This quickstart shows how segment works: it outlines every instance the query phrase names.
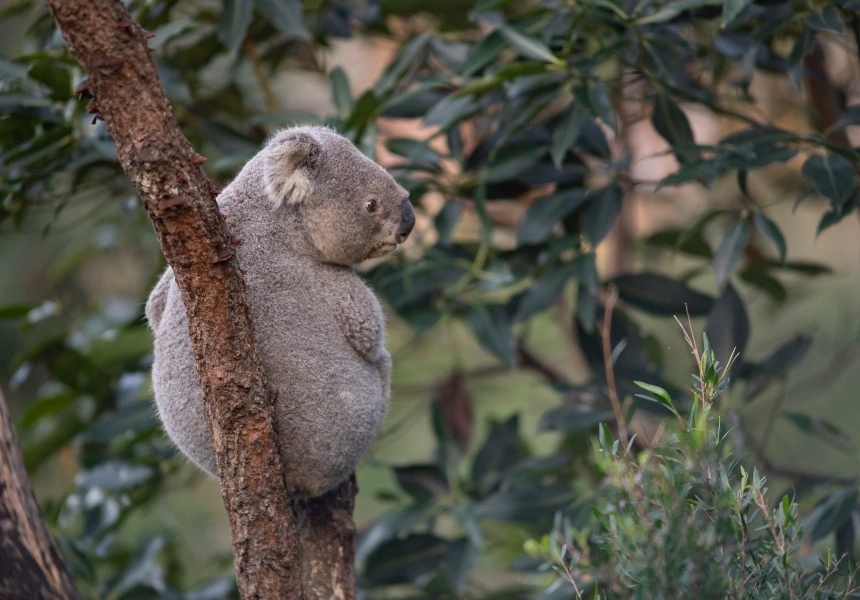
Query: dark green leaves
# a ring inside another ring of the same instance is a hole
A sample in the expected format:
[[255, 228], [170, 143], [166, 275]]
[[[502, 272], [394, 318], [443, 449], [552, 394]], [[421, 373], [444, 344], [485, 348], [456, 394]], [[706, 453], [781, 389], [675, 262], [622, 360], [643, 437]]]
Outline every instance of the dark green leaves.
[[657, 132], [670, 144], [677, 159], [682, 165], [690, 162], [696, 158], [697, 154], [694, 147], [695, 143], [691, 127], [687, 118], [683, 111], [665, 93], [658, 93], [653, 109], [652, 122]]
[[806, 433], [813, 435], [835, 446], [844, 450], [854, 450], [855, 446], [851, 438], [839, 428], [830, 422], [817, 416], [812, 416], [794, 412], [783, 412], [781, 416], [792, 422], [795, 426]]
[[518, 244], [536, 244], [542, 242], [551, 232], [553, 228], [559, 221], [585, 203], [587, 199], [587, 192], [581, 188], [575, 188], [553, 195], [540, 198], [531, 205], [526, 212], [518, 227], [516, 237]]
[[552, 63], [559, 63], [560, 59], [555, 56], [552, 51], [539, 41], [524, 34], [508, 26], [500, 26], [499, 31], [506, 41], [518, 50], [525, 57], [535, 60]]
[[446, 554], [447, 548], [447, 543], [444, 539], [428, 534], [414, 534], [402, 539], [393, 539], [379, 546], [368, 558], [364, 572], [365, 576], [376, 584], [390, 584], [411, 583], [420, 577], [428, 575], [437, 569], [441, 564]]
[[750, 325], [748, 316], [742, 300], [732, 285], [728, 284], [725, 288], [722, 295], [717, 301], [709, 314], [707, 325], [705, 330], [716, 359], [722, 366], [726, 365], [730, 355], [734, 352], [742, 359], [750, 333]]
[[411, 466], [394, 468], [394, 473], [399, 485], [414, 498], [419, 501], [429, 500], [437, 496], [447, 494], [449, 490], [445, 475], [434, 465], [415, 465]]
[[848, 160], [837, 154], [828, 153], [823, 155], [814, 155], [809, 157], [803, 166], [802, 173], [812, 184], [818, 194], [829, 199], [834, 210], [839, 213], [852, 196], [856, 186], [856, 175], [854, 167]]
[[506, 365], [514, 366], [516, 358], [516, 342], [513, 335], [511, 320], [504, 306], [499, 305], [477, 305], [469, 308], [466, 313], [466, 320], [480, 344]]
[[748, 218], [741, 218], [730, 227], [723, 237], [713, 261], [715, 275], [718, 286], [722, 286], [726, 281], [743, 254], [749, 242], [750, 234], [750, 224]]
[[310, 35], [303, 23], [302, 16], [302, 8], [299, 0], [254, 0], [255, 4], [260, 10], [281, 32], [294, 39], [310, 39]]
[[660, 275], [652, 273], [625, 274], [616, 278], [613, 282], [618, 290], [619, 298], [628, 304], [649, 313], [662, 316], [684, 315], [688, 309], [691, 316], [698, 316], [706, 314], [710, 311], [714, 303], [714, 298], [695, 291], [682, 282]]
[[553, 137], [551, 149], [551, 158], [556, 168], [561, 169], [564, 158], [570, 148], [579, 136], [584, 124], [586, 113], [583, 107], [577, 103], [573, 103], [568, 108], [564, 117], [559, 125], [553, 132]]
[[805, 20], [806, 24], [813, 29], [823, 31], [831, 31], [841, 35], [844, 31], [842, 21], [835, 6], [830, 4], [809, 16]]
[[780, 261], [784, 263], [786, 259], [786, 244], [784, 236], [777, 225], [770, 219], [760, 212], [754, 213], [754, 222], [759, 232], [770, 240], [777, 249], [780, 257]]
[[582, 230], [588, 237], [590, 243], [595, 247], [602, 241], [609, 232], [621, 208], [623, 193], [619, 185], [613, 183], [599, 190], [592, 198], [583, 212], [580, 223]]
[[225, 0], [218, 33], [218, 39], [227, 46], [231, 52], [236, 52], [244, 39], [251, 20], [253, 4], [253, 0]]

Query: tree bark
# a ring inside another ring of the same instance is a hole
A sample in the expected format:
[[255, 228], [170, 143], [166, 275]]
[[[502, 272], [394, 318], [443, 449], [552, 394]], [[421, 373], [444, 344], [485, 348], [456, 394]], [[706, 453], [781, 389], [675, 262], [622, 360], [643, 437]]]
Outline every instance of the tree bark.
[[355, 527], [352, 517], [357, 486], [354, 476], [320, 498], [294, 501], [298, 539], [301, 549], [301, 567], [303, 587], [306, 600], [355, 600]]
[[0, 391], [0, 597], [4, 600], [77, 600], [79, 595], [50, 535], [30, 485], [18, 441], [3, 397]]
[[266, 378], [255, 340], [243, 282], [232, 248], [231, 238], [213, 197], [218, 195], [199, 166], [203, 162], [182, 134], [163, 91], [142, 30], [119, 0], [47, 0], [48, 6], [72, 54], [89, 76], [83, 91], [95, 97], [88, 110], [104, 120], [115, 142], [118, 160], [141, 197], [163, 251], [174, 272], [186, 309], [191, 341], [217, 459], [222, 495], [231, 525], [235, 567], [240, 595], [244, 599], [302, 599], [301, 573], [292, 512], [283, 476], [272, 476], [283, 472], [276, 442], [272, 406], [275, 395]]

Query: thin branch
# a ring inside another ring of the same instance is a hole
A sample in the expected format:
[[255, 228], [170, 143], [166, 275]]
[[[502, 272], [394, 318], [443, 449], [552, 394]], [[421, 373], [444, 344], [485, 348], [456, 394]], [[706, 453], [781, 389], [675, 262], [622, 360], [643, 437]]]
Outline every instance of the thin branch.
[[613, 311], [617, 296], [616, 290], [613, 288], [606, 294], [605, 307], [602, 326], [602, 342], [605, 374], [607, 383], [608, 393], [618, 429], [618, 433], [622, 448], [627, 448], [628, 438], [626, 428], [626, 423], [617, 391], [612, 355], [611, 338], [611, 324]]

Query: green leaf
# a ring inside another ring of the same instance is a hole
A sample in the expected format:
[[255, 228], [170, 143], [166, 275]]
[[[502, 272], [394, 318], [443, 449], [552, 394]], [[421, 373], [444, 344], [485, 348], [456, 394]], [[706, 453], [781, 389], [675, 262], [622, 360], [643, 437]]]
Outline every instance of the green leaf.
[[418, 579], [435, 571], [442, 563], [447, 551], [447, 543], [444, 539], [428, 534], [414, 534], [402, 539], [395, 539], [385, 542], [370, 554], [365, 565], [364, 576], [374, 584], [396, 584], [413, 583]]
[[582, 214], [580, 222], [581, 229], [587, 236], [593, 247], [597, 247], [603, 240], [609, 232], [621, 208], [623, 197], [623, 192], [618, 184], [612, 183], [603, 188], [593, 195]]
[[579, 136], [581, 132], [585, 121], [586, 113], [584, 108], [581, 104], [574, 102], [569, 107], [564, 117], [559, 124], [553, 131], [551, 150], [551, 156], [553, 163], [557, 169], [561, 169], [565, 156], [570, 148]]
[[496, 29], [473, 46], [466, 63], [463, 68], [462, 77], [469, 77], [494, 60], [506, 46], [505, 40], [497, 29]]
[[618, 290], [619, 298], [629, 305], [649, 313], [662, 316], [684, 315], [688, 309], [691, 316], [699, 316], [707, 314], [712, 308], [715, 301], [713, 297], [697, 292], [681, 282], [655, 273], [623, 274], [614, 279], [613, 283]]
[[477, 305], [469, 307], [466, 313], [466, 319], [476, 338], [481, 345], [506, 365], [513, 366], [516, 361], [516, 342], [513, 335], [510, 318], [503, 306], [495, 305]]
[[452, 95], [443, 99], [435, 105], [427, 113], [425, 117], [425, 125], [429, 126], [436, 125], [442, 130], [446, 130], [450, 127], [466, 117], [471, 115], [478, 111], [479, 107], [472, 97], [467, 96], [459, 97]]
[[420, 56], [424, 53], [428, 43], [428, 35], [422, 34], [417, 36], [402, 47], [398, 53], [397, 58], [386, 70], [380, 78], [375, 83], [373, 89], [378, 95], [383, 96], [394, 90], [400, 83], [405, 74], [416, 65]]
[[843, 129], [849, 126], [860, 124], [860, 105], [855, 105], [845, 109], [829, 128], [829, 131], [833, 131]]
[[394, 474], [399, 485], [414, 498], [419, 501], [430, 500], [439, 495], [447, 495], [449, 491], [448, 484], [445, 476], [436, 465], [414, 465], [394, 468]]
[[856, 174], [853, 165], [846, 159], [836, 154], [829, 153], [827, 154], [810, 156], [804, 164], [802, 170], [803, 176], [810, 180], [818, 194], [829, 199], [835, 211], [840, 213], [853, 194], [856, 186]]
[[844, 486], [827, 495], [817, 503], [804, 522], [804, 531], [808, 532], [813, 542], [818, 540], [837, 529], [846, 522], [850, 522], [852, 515], [857, 507], [858, 497], [856, 484]]
[[803, 431], [844, 450], [854, 450], [855, 446], [851, 437], [829, 421], [816, 417], [794, 412], [784, 412], [780, 415], [787, 419], [797, 427]]
[[785, 263], [786, 257], [786, 244], [784, 236], [777, 225], [770, 219], [760, 212], [754, 213], [754, 222], [758, 231], [769, 239], [777, 247], [781, 262]]
[[835, 5], [829, 4], [817, 12], [806, 17], [805, 22], [811, 29], [822, 31], [832, 31], [840, 35], [844, 33], [843, 24]]
[[586, 191], [581, 188], [573, 188], [554, 195], [538, 198], [527, 210], [519, 224], [516, 235], [517, 245], [537, 244], [545, 240], [559, 221], [585, 203], [588, 197]]
[[299, 0], [254, 0], [256, 5], [269, 21], [283, 33], [291, 38], [296, 39], [310, 40], [311, 37], [303, 22], [302, 15], [302, 8]]
[[748, 218], [742, 218], [732, 225], [724, 236], [714, 258], [714, 267], [715, 275], [718, 286], [722, 286], [726, 281], [743, 254], [748, 244], [750, 235], [750, 224]]
[[246, 35], [248, 27], [251, 21], [253, 2], [252, 0], [225, 0], [224, 8], [222, 14], [218, 34], [219, 40], [226, 45], [231, 52], [235, 52], [243, 41]]
[[524, 56], [531, 59], [550, 63], [561, 64], [561, 60], [553, 54], [551, 50], [539, 41], [525, 35], [506, 25], [502, 25], [498, 29], [502, 36]]
[[705, 331], [716, 359], [721, 365], [725, 366], [732, 351], [736, 352], [739, 358], [743, 356], [750, 333], [750, 325], [748, 315], [741, 299], [734, 287], [729, 283], [709, 314]]
[[152, 467], [144, 465], [133, 465], [124, 461], [112, 460], [100, 464], [94, 468], [78, 473], [75, 478], [76, 485], [86, 488], [96, 488], [114, 491], [123, 490], [141, 485], [157, 473]]
[[519, 427], [519, 415], [515, 414], [505, 421], [494, 425], [488, 437], [476, 456], [472, 468], [471, 481], [478, 486], [480, 494], [487, 493], [497, 485], [505, 474], [513, 468], [520, 457], [520, 450], [521, 444], [518, 433]]
[[379, 100], [372, 90], [368, 90], [357, 100], [351, 115], [344, 124], [345, 130], [359, 129], [363, 129], [370, 119], [380, 104]]
[[332, 88], [332, 99], [342, 122], [346, 122], [354, 109], [354, 105], [349, 85], [349, 82], [345, 72], [341, 67], [336, 67], [332, 72], [330, 77]]
[[0, 307], [0, 319], [12, 319], [26, 316], [29, 312], [35, 308], [33, 305], [17, 304], [15, 305], [9, 305]]
[[443, 568], [446, 577], [453, 587], [460, 592], [464, 591], [469, 580], [469, 576], [477, 561], [481, 548], [477, 545], [468, 537], [463, 537], [449, 543]]
[[575, 501], [575, 494], [569, 486], [561, 485], [544, 485], [537, 483], [531, 483], [507, 489], [501, 490], [485, 498], [477, 508], [477, 514], [481, 517], [499, 521], [518, 522], [540, 522], [552, 519], [556, 513], [569, 507]]
[[537, 278], [525, 293], [518, 305], [514, 322], [521, 322], [552, 305], [562, 293], [566, 284], [581, 268], [579, 264], [575, 262], [559, 265], [550, 265], [541, 277]]
[[655, 129], [671, 146], [675, 155], [681, 164], [689, 163], [697, 157], [697, 152], [692, 148], [695, 144], [692, 129], [684, 112], [675, 104], [673, 100], [663, 93], [659, 93], [654, 104], [652, 122]]
[[721, 6], [725, 0], [677, 0], [666, 4], [653, 13], [637, 20], [635, 24], [640, 25], [660, 23], [669, 21], [685, 11], [706, 6]]
[[593, 427], [601, 423], [614, 420], [614, 414], [611, 408], [602, 408], [580, 403], [567, 403], [544, 414], [538, 424], [537, 431], [557, 431], [565, 433], [570, 433]]
[[424, 166], [429, 165], [437, 165], [443, 158], [441, 154], [429, 147], [428, 142], [409, 138], [392, 138], [387, 141], [386, 146], [393, 153], [408, 159], [411, 164]]
[[637, 396], [645, 399], [655, 401], [667, 407], [673, 412], [677, 414], [677, 412], [668, 393], [663, 388], [642, 382], [634, 380], [634, 384], [647, 391], [652, 393], [657, 398], [637, 394]]
[[724, 29], [729, 24], [750, 4], [752, 0], [723, 0], [722, 19], [721, 24]]
[[589, 112], [592, 116], [601, 120], [612, 129], [616, 131], [616, 122], [606, 88], [606, 84], [602, 82], [589, 81], [587, 85], [580, 85], [574, 86], [573, 91], [575, 97]]

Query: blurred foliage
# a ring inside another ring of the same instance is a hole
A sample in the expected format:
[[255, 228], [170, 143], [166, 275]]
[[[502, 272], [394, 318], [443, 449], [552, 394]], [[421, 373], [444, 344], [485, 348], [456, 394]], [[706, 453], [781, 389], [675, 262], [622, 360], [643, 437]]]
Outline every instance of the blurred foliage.
[[[222, 185], [281, 126], [313, 120], [337, 128], [373, 158], [381, 146], [399, 159], [391, 169], [419, 205], [434, 194], [446, 200], [412, 249], [370, 269], [366, 277], [417, 337], [454, 321], [464, 324], [501, 367], [534, 370], [558, 393], [559, 404], [540, 419], [539, 430], [556, 432], [563, 441], [551, 454], [534, 454], [517, 414], [493, 424], [485, 439], [475, 439], [467, 372], [459, 368], [440, 381], [431, 407], [436, 449], [425, 463], [390, 467], [402, 493], [380, 498], [391, 505], [359, 538], [360, 586], [366, 598], [566, 598], [573, 590], [557, 586], [544, 591], [537, 561], [521, 554], [522, 541], [547, 532], [561, 512], [573, 527], [608, 533], [590, 507], [608, 468], [586, 452], [600, 423], [613, 423], [605, 352], [628, 420], [651, 424], [673, 414], [668, 406], [639, 397], [641, 380], [682, 398], [657, 341], [641, 323], [686, 312], [702, 320], [716, 359], [724, 364], [734, 348], [733, 384], [713, 409], [733, 421], [752, 465], [780, 474], [763, 453], [771, 431], [753, 432], [741, 411], [804, 359], [812, 341], [800, 333], [756, 363], [746, 356], [751, 322], [739, 290], [753, 287], [781, 306], [791, 303], [782, 278], [792, 275], [813, 279], [830, 273], [827, 265], [791, 260], [791, 243], [747, 188], [748, 172], [802, 157], [805, 187], [791, 202], [827, 201], [819, 234], [858, 210], [857, 153], [834, 134], [860, 122], [858, 108], [847, 108], [818, 134], [779, 128], [759, 115], [750, 87], [754, 74], [764, 72], [802, 85], [818, 40], [828, 37], [853, 46], [860, 7], [855, 1], [725, 0], [577, 1], [443, 0], [433, 3], [360, 0], [133, 1], [129, 4], [141, 25], [156, 34], [148, 43], [183, 131], [207, 161], [207, 174]], [[155, 254], [148, 223], [118, 165], [110, 137], [73, 94], [83, 75], [69, 55], [49, 16], [33, 1], [4, 3], [1, 16], [28, 23], [22, 49], [0, 61], [0, 227], [55, 236], [96, 228], [91, 242], [67, 245], [42, 299], [0, 307], [11, 344], [4, 381], [18, 405], [18, 423], [31, 473], [72, 454], [77, 472], [71, 491], [44, 507], [71, 570], [86, 597], [218, 599], [235, 595], [227, 557], [213, 568], [223, 574], [193, 590], [185, 590], [178, 542], [169, 525], [132, 539], [118, 534], [135, 513], [161, 502], [179, 466], [152, 410], [148, 387], [150, 337], [142, 321], [142, 298], [84, 303], [67, 277], [100, 252], [109, 254], [124, 246]], [[733, 206], [715, 206], [683, 229], [666, 229], [643, 241], [654, 252], [644, 267], [607, 276], [598, 273], [596, 251], [640, 186], [712, 185], [734, 175], [741, 193]], [[806, 530], [813, 540], [835, 533], [838, 553], [853, 552], [857, 482], [813, 473], [791, 473], [798, 496], [819, 497]], [[357, 32], [394, 36], [403, 44], [374, 85], [355, 95], [345, 70], [325, 65], [323, 47]], [[624, 140], [623, 103], [646, 106], [654, 129], [669, 145], [679, 169], [660, 181], [636, 181]], [[543, 363], [529, 334], [532, 318], [552, 307], [591, 374], [585, 381]], [[334, 115], [281, 111], [272, 73], [311, 71], [328, 77]], [[777, 415], [823, 443], [854, 453], [850, 438], [837, 425], [815, 415], [787, 411]], [[685, 109], [701, 106], [738, 126], [715, 144], [697, 144]], [[512, 565], [523, 577], [478, 582], [481, 565], [499, 556], [522, 556]], [[425, 138], [381, 136], [386, 121], [422, 118]], [[514, 227], [500, 222], [494, 209], [508, 200], [528, 205]], [[682, 276], [667, 274], [660, 261], [671, 252], [694, 265]], [[616, 293], [620, 304], [604, 324], [604, 301]], [[773, 512], [788, 523], [795, 508]], [[73, 222], [67, 231], [55, 231], [64, 218]]]
[[[570, 520], [558, 515], [552, 533], [524, 545], [529, 554], [561, 575], [554, 587], [570, 587], [577, 598], [684, 599], [768, 599], [773, 598], [822, 599], [856, 597], [860, 590], [856, 580], [857, 568], [853, 561], [827, 554], [817, 568], [807, 569], [798, 562], [803, 532], [797, 506], [787, 494], [773, 504], [763, 477], [756, 468], [750, 474], [731, 457], [718, 416], [711, 411], [715, 400], [728, 385], [728, 362], [724, 368], [716, 361], [705, 334], [701, 350], [694, 341], [693, 350], [700, 368], [692, 383], [693, 396], [688, 413], [683, 418], [664, 389], [640, 382], [640, 386], [657, 397], [643, 396], [671, 407], [678, 418], [659, 433], [651, 448], [636, 455], [623, 446], [624, 435], [615, 441], [608, 427], [603, 424], [592, 450], [593, 459], [603, 478], [591, 507], [596, 525], [576, 532]], [[691, 327], [687, 339], [693, 341], [695, 334]]]

